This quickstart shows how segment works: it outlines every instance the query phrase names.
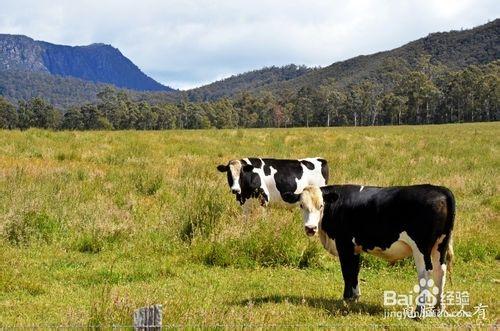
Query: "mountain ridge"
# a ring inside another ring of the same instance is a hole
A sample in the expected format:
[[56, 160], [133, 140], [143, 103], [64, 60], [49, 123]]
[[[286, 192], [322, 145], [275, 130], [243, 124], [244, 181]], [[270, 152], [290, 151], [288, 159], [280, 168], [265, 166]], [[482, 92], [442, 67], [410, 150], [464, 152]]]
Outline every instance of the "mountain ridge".
[[23, 35], [0, 34], [0, 70], [22, 70], [49, 73], [55, 75], [78, 78], [92, 82], [112, 84], [118, 87], [144, 91], [171, 91], [171, 88], [164, 86], [145, 74], [130, 60], [121, 53], [119, 49], [105, 43], [94, 43], [89, 45], [77, 46], [60, 45], [44, 41], [39, 41]]

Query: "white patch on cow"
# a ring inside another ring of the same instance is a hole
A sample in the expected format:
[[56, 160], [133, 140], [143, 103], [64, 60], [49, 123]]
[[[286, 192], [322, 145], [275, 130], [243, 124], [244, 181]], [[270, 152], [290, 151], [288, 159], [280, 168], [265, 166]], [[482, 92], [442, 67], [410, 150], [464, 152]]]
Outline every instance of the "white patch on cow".
[[[417, 271], [418, 277], [418, 281], [422, 283], [428, 284], [431, 276], [431, 271], [427, 270], [425, 266], [424, 256], [422, 252], [418, 248], [415, 241], [408, 235], [406, 231], [403, 231], [400, 235], [400, 240], [404, 242], [411, 247], [413, 256]], [[427, 286], [421, 286], [419, 296], [421, 298], [422, 302], [426, 302], [427, 293], [430, 293]], [[421, 313], [425, 307], [422, 305], [417, 305], [416, 309], [417, 313]]]
[[304, 226], [307, 227], [312, 228], [316, 228], [316, 230], [319, 226], [319, 223], [322, 216], [320, 211], [305, 211], [303, 212], [307, 215], [304, 216]]
[[441, 244], [446, 236], [447, 235], [442, 234], [438, 239], [432, 249], [431, 254], [432, 268], [433, 266], [432, 272], [435, 285], [438, 289], [438, 292], [436, 296], [437, 301], [436, 308], [443, 310], [444, 306], [442, 302], [442, 295], [443, 295], [446, 278], [446, 274], [447, 268], [446, 264], [440, 264], [441, 255], [438, 249], [439, 244]]
[[388, 261], [393, 262], [397, 261], [412, 255], [413, 251], [411, 245], [407, 241], [408, 236], [406, 232], [402, 232], [399, 237], [396, 241], [392, 243], [390, 247], [386, 249], [383, 249], [379, 247], [374, 247], [372, 250], [368, 249], [367, 252], [372, 255], [379, 257]]
[[447, 266], [446, 264], [441, 264], [440, 267], [440, 271], [437, 272], [437, 276], [435, 272], [434, 274], [435, 282], [439, 290], [437, 300], [437, 308], [443, 310], [445, 309], [443, 302], [443, 296], [445, 284], [446, 280]]
[[[431, 277], [431, 270], [426, 270], [424, 256], [417, 246], [414, 240], [408, 235], [406, 231], [400, 233], [399, 238], [387, 249], [383, 250], [376, 246], [373, 250], [368, 250], [368, 253], [372, 254], [390, 261], [396, 261], [411, 255], [413, 255], [418, 275], [418, 281], [424, 285], [419, 287], [419, 293], [418, 297], [424, 302], [428, 302], [426, 296], [430, 295], [429, 284], [434, 284], [434, 282], [428, 282]], [[440, 266], [439, 263], [439, 253], [437, 250], [437, 246], [441, 243], [445, 236], [441, 236], [436, 242], [433, 250], [437, 251], [431, 256], [433, 267], [433, 271], [436, 285], [440, 290], [437, 298], [438, 306], [441, 301], [441, 295], [444, 288], [444, 279], [446, 271], [446, 265]], [[421, 303], [417, 307], [417, 312], [420, 312], [425, 308]]]
[[358, 191], [361, 192], [363, 190], [365, 186], [361, 186], [360, 190]]
[[[279, 201], [284, 203], [282, 200], [281, 195], [277, 188], [275, 178], [274, 180], [274, 175], [278, 172], [274, 167], [270, 166], [270, 175], [266, 176], [263, 170], [262, 170], [261, 177], [262, 175], [264, 185], [261, 185], [264, 190], [268, 196], [270, 201], [278, 202]], [[264, 167], [261, 168], [263, 169]]]
[[327, 233], [320, 229], [318, 233], [318, 235], [323, 246], [329, 253], [335, 256], [338, 256], [338, 252], [336, 246], [335, 240], [330, 238], [327, 234]]
[[358, 297], [361, 296], [361, 292], [359, 286], [359, 282], [355, 288], [352, 288], [353, 294], [356, 299]]
[[322, 163], [316, 158], [307, 158], [303, 159], [299, 159], [298, 161], [307, 161], [313, 164], [314, 168], [311, 170], [301, 163], [301, 165], [303, 172], [301, 179], [295, 178], [297, 187], [294, 193], [299, 195], [303, 191], [305, 187], [312, 185], [321, 187], [326, 185], [326, 182], [321, 171]]

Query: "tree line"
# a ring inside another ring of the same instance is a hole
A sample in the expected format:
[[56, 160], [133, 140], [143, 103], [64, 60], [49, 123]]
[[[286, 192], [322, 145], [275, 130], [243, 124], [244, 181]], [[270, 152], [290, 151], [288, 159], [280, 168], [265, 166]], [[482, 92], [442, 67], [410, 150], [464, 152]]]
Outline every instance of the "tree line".
[[278, 93], [265, 92], [258, 95], [243, 92], [233, 99], [224, 98], [207, 102], [189, 102], [187, 98], [175, 103], [151, 103], [147, 101], [133, 101], [126, 92], [107, 87], [97, 94], [97, 102], [60, 110], [41, 98], [34, 98], [27, 101], [19, 101], [16, 106], [0, 96], [0, 129], [26, 129], [32, 127], [60, 130], [124, 130], [128, 129], [147, 130], [268, 127], [352, 126], [419, 124], [451, 123], [500, 120], [500, 60], [481, 66], [472, 65], [462, 70], [452, 71], [443, 66], [432, 64], [429, 57], [422, 57], [417, 70], [386, 70], [381, 73], [390, 84], [380, 84], [372, 80], [365, 80], [340, 89], [334, 80], [327, 80], [318, 87], [306, 86], [296, 91], [285, 90]]

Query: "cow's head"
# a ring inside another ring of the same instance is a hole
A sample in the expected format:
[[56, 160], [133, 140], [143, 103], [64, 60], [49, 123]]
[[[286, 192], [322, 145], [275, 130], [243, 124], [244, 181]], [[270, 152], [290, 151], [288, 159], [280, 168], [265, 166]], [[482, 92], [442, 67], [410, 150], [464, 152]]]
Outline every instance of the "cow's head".
[[300, 209], [301, 207], [304, 223], [304, 228], [307, 235], [312, 236], [316, 234], [319, 228], [322, 219], [325, 206], [325, 203], [331, 203], [337, 200], [339, 196], [329, 187], [307, 186], [301, 194], [287, 193], [286, 198], [291, 202], [300, 202]]
[[239, 160], [232, 160], [226, 165], [221, 165], [217, 166], [218, 172], [226, 172], [228, 184], [232, 193], [238, 196], [245, 195], [246, 199], [246, 195], [250, 195], [257, 190], [260, 186], [260, 182], [259, 178], [257, 174], [253, 172], [254, 167], [248, 164], [244, 164]]

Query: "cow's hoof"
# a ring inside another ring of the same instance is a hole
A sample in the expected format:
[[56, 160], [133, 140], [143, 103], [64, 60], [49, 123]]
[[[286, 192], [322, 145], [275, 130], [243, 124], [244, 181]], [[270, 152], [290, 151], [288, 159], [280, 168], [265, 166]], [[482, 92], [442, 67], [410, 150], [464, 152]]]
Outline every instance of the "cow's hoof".
[[416, 321], [421, 321], [423, 319], [424, 307], [420, 306], [417, 306], [414, 312], [412, 319]]
[[352, 297], [344, 298], [344, 301], [347, 303], [354, 303], [358, 302], [358, 301], [360, 297], [361, 296], [354, 296]]
[[436, 315], [437, 316], [441, 314], [445, 311], [445, 306], [441, 304], [436, 304], [433, 308], [433, 310]]

